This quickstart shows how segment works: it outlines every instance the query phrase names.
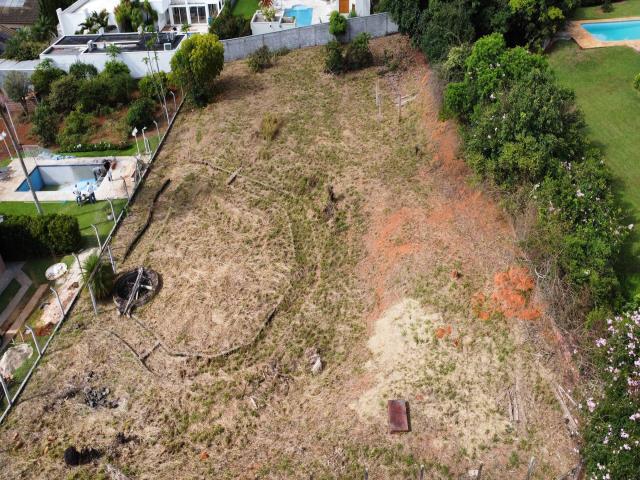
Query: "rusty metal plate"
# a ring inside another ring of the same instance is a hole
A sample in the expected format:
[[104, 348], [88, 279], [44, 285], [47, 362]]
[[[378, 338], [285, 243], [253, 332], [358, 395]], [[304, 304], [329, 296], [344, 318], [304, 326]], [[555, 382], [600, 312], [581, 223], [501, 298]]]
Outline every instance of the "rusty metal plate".
[[388, 401], [388, 413], [389, 429], [390, 433], [410, 432], [409, 407], [407, 401], [397, 399]]

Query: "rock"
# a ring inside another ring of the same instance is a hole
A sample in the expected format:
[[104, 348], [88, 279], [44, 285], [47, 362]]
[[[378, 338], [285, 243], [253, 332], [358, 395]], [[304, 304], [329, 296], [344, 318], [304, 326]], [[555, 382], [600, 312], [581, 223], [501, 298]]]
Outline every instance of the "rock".
[[311, 372], [313, 375], [317, 375], [321, 373], [323, 368], [323, 366], [321, 358], [319, 354], [315, 354], [312, 358], [311, 360], [312, 364], [311, 368]]

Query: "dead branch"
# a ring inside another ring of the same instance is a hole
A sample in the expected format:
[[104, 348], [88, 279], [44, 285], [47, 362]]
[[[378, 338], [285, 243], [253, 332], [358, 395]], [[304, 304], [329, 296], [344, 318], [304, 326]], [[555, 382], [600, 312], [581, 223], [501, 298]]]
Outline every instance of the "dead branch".
[[126, 346], [138, 361], [142, 367], [150, 373], [154, 375], [156, 374], [149, 369], [149, 368], [141, 358], [134, 348], [125, 340], [120, 336], [114, 332], [110, 330], [104, 329], [103, 331], [111, 335], [117, 339], [125, 346]]

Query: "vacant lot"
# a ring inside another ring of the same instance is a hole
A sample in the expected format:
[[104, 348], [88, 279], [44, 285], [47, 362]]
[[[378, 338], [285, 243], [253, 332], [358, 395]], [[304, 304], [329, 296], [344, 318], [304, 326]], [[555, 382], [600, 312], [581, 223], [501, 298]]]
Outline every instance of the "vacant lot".
[[[552, 389], [555, 382], [570, 383], [571, 372], [561, 370], [552, 324], [536, 301], [535, 287], [519, 264], [512, 230], [492, 201], [468, 186], [467, 170], [457, 155], [456, 125], [438, 122], [438, 90], [428, 66], [397, 36], [374, 42], [376, 58], [401, 59], [399, 68], [390, 72], [382, 65], [337, 78], [322, 74], [322, 49], [298, 50], [278, 59], [278, 65], [262, 74], [250, 74], [244, 62], [225, 65], [216, 101], [207, 108], [182, 114], [114, 246], [120, 270], [144, 264], [160, 272], [164, 285], [152, 303], [128, 318], [119, 317], [107, 303], [97, 319], [86, 300], [80, 303], [1, 432], [6, 440], [0, 453], [3, 472], [12, 478], [94, 478], [112, 464], [132, 478], [361, 478], [366, 467], [372, 478], [410, 478], [424, 463], [429, 479], [453, 479], [484, 463], [484, 479], [524, 478], [530, 457], [536, 457], [535, 479], [555, 478], [576, 465], [577, 458]], [[386, 401], [396, 397], [410, 401], [412, 433], [388, 435]], [[158, 199], [153, 222], [126, 262], [121, 258], [157, 190], [168, 177], [172, 184]], [[61, 454], [70, 445], [100, 449], [102, 458], [74, 470], [64, 465]], [[83, 388], [108, 389], [116, 408], [88, 406]], [[273, 140], [264, 139], [260, 126], [267, 113], [279, 119]], [[401, 123], [393, 99], [415, 95], [403, 108]], [[317, 352], [324, 368], [317, 376], [310, 371]], [[382, 117], [377, 120], [376, 83], [382, 95]]]
[[[640, 93], [633, 88], [633, 79], [640, 71], [640, 54], [632, 49], [625, 47], [613, 47], [582, 50], [573, 42], [564, 41], [557, 44], [550, 55], [550, 61], [561, 84], [575, 91], [578, 104], [584, 112], [590, 138], [604, 151], [605, 159], [619, 184], [620, 195], [632, 215], [629, 223], [638, 223], [640, 218], [640, 137], [637, 133], [640, 128], [640, 119], [637, 114], [640, 107]], [[636, 229], [621, 263], [621, 270], [625, 277], [626, 285], [631, 294], [640, 292], [640, 237]]]

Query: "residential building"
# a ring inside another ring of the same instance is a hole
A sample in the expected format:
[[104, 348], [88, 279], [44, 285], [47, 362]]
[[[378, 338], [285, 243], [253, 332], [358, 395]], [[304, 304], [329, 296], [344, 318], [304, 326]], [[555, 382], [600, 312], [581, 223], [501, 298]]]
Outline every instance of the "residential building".
[[[224, 5], [225, 0], [149, 0], [151, 7], [157, 12], [158, 18], [155, 26], [158, 30], [169, 31], [174, 29], [179, 31], [184, 23], [191, 25], [190, 31], [206, 31], [210, 22], [217, 16]], [[106, 10], [109, 15], [109, 25], [116, 31], [121, 31], [116, 19], [114, 12], [121, 0], [78, 0], [65, 9], [57, 9], [60, 35], [74, 35], [79, 30], [80, 26], [91, 13]]]

